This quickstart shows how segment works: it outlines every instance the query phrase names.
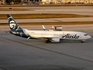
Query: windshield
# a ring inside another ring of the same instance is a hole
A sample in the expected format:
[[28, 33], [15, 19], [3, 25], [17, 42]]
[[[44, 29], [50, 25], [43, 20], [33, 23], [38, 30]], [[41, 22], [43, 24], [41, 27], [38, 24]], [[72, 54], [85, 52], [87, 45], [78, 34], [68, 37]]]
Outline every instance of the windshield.
[[89, 34], [84, 34], [84, 36], [87, 36]]

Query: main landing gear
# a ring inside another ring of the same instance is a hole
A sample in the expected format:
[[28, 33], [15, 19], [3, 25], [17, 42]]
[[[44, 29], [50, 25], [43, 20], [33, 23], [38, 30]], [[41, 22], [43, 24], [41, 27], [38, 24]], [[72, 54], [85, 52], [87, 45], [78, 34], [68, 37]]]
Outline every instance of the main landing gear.
[[50, 43], [51, 42], [48, 38], [45, 42], [46, 43]]
[[85, 41], [86, 40], [81, 40], [81, 43], [84, 43]]

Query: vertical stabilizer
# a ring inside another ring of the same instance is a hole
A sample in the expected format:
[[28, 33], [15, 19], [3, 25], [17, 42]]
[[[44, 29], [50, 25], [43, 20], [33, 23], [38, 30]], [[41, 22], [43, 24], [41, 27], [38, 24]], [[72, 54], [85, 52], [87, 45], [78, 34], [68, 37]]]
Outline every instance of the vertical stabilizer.
[[16, 22], [13, 17], [9, 14], [7, 14], [8, 21], [10, 28], [10, 30], [15, 31], [16, 31], [21, 29]]
[[23, 37], [28, 38], [28, 33], [27, 35], [26, 30], [20, 27], [19, 26], [12, 16], [9, 14], [7, 14], [8, 21], [10, 29], [10, 33], [15, 35]]

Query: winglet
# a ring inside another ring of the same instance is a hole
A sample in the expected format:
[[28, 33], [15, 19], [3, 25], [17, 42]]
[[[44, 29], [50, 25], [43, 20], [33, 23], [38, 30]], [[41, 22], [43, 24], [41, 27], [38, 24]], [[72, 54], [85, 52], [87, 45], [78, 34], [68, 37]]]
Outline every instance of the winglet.
[[45, 26], [43, 24], [42, 26], [43, 30], [46, 30]]

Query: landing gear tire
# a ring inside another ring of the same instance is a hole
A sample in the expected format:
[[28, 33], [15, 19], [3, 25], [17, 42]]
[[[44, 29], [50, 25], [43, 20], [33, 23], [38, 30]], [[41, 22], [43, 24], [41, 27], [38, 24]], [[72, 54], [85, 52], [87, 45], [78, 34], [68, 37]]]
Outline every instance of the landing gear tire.
[[84, 43], [84, 41], [81, 41], [81, 43]]
[[46, 40], [45, 43], [47, 43], [52, 42], [50, 40]]

